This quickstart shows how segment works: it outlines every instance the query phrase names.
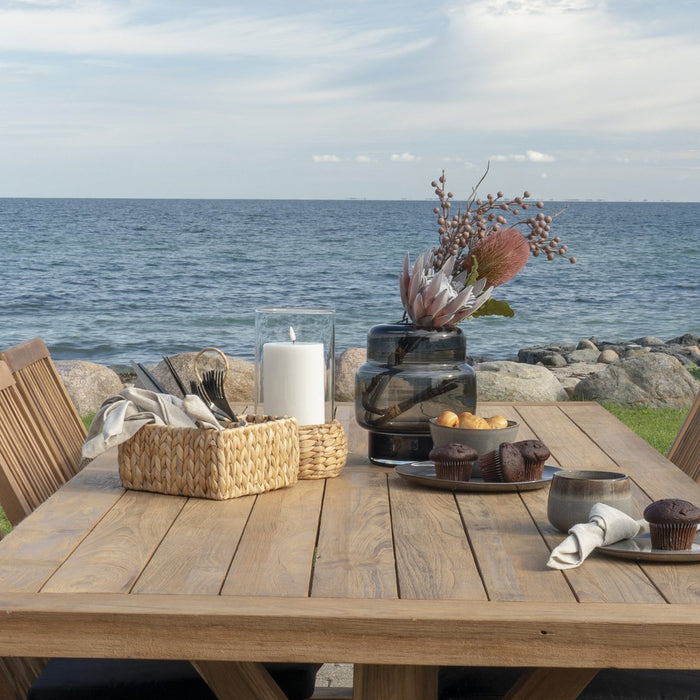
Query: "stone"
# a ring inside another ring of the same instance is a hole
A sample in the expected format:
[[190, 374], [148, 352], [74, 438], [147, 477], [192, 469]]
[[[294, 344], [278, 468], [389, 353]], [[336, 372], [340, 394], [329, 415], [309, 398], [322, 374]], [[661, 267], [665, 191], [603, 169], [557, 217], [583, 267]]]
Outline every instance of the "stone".
[[580, 363], [582, 362], [595, 363], [600, 355], [600, 351], [595, 347], [578, 349], [566, 355], [566, 359], [569, 364]]
[[541, 362], [544, 366], [558, 368], [567, 366], [567, 361], [564, 356], [557, 352], [553, 352], [553, 353], [543, 356]]
[[611, 364], [619, 359], [619, 354], [614, 350], [609, 348], [602, 351], [599, 355], [597, 359], [597, 363], [607, 364]]
[[336, 360], [335, 377], [335, 400], [339, 402], [355, 400], [355, 378], [358, 367], [365, 363], [367, 355], [366, 348], [356, 347], [346, 349]]
[[577, 350], [594, 350], [599, 351], [599, 349], [593, 341], [589, 339], [583, 339], [578, 343]]
[[550, 368], [554, 375], [566, 391], [569, 398], [573, 397], [575, 387], [583, 379], [589, 376], [605, 369], [606, 365], [599, 363], [580, 362], [571, 364], [561, 368]]
[[623, 357], [626, 358], [640, 357], [651, 352], [651, 348], [647, 346], [648, 347], [634, 346], [628, 346], [624, 352]]
[[519, 350], [517, 359], [519, 363], [535, 364], [542, 362], [542, 358], [556, 352], [563, 356], [575, 350], [576, 346], [571, 343], [553, 343], [555, 344], [540, 345], [527, 347]]
[[477, 395], [478, 401], [564, 401], [568, 399], [567, 392], [551, 371], [541, 365], [532, 365], [506, 361], [494, 361], [476, 364], [474, 368], [477, 379]]
[[77, 411], [81, 417], [93, 415], [98, 411], [105, 399], [119, 393], [123, 386], [118, 374], [110, 368], [103, 365], [81, 360], [55, 360], [54, 364], [63, 383]]
[[661, 339], [657, 337], [651, 336], [645, 336], [631, 341], [643, 347], [650, 347], [654, 346], [665, 345], [665, 342]]
[[[251, 414], [254, 410], [255, 394], [255, 363], [226, 355], [229, 367], [224, 387], [226, 396], [230, 403], [240, 403], [247, 404]], [[171, 356], [170, 360], [185, 384], [187, 391], [191, 393], [191, 381], [196, 380], [194, 362], [198, 353], [189, 352]], [[162, 361], [149, 369], [167, 391], [177, 396], [182, 395], [165, 362]], [[224, 368], [223, 360], [217, 353], [207, 352], [202, 355], [198, 363], [200, 375], [205, 371]], [[137, 381], [136, 386], [141, 386]]]
[[574, 399], [604, 402], [608, 401], [630, 406], [667, 407], [687, 408], [691, 405], [700, 389], [700, 382], [696, 381], [677, 359], [663, 353], [654, 352], [622, 359], [605, 367], [602, 371], [591, 375], [578, 383], [574, 392]]
[[671, 339], [666, 343], [672, 345], [681, 345], [700, 346], [700, 335], [696, 334], [684, 334], [684, 335]]

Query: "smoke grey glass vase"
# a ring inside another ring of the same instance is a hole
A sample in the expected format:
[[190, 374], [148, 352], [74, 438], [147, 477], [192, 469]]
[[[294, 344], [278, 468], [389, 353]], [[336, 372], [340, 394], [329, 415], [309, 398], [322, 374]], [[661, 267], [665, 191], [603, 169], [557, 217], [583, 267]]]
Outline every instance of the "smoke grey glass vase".
[[474, 412], [476, 408], [476, 377], [473, 368], [466, 363], [466, 338], [459, 328], [452, 330], [429, 330], [406, 324], [388, 324], [371, 327], [367, 337], [367, 362], [358, 368], [355, 383], [355, 410], [357, 423], [368, 430], [368, 455], [372, 463], [384, 466], [394, 466], [428, 459], [432, 444], [428, 420], [447, 409], [459, 414], [464, 411]]

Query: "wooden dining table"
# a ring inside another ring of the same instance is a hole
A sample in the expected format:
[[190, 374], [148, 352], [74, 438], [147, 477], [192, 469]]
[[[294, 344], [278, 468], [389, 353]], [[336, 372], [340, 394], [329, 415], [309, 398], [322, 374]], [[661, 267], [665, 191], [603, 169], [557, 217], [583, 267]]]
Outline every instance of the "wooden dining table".
[[[189, 659], [220, 697], [283, 698], [260, 662], [354, 663], [353, 698], [425, 700], [437, 697], [438, 666], [528, 667], [510, 692], [509, 698], [575, 698], [600, 668], [692, 669], [700, 658], [700, 566], [696, 563], [640, 562], [595, 552], [580, 567], [560, 572], [545, 566], [551, 550], [566, 537], [547, 522], [547, 484], [535, 490], [504, 492], [455, 491], [413, 483], [389, 468], [368, 463], [365, 433], [354, 422], [352, 405], [339, 406], [352, 449], [343, 472], [336, 478], [305, 480], [286, 488], [224, 502], [127, 490], [120, 486], [115, 452], [105, 453], [80, 472], [0, 542], [0, 656]], [[638, 514], [652, 500], [676, 496], [700, 504], [700, 487], [598, 404], [588, 402], [479, 404], [480, 415], [501, 414], [520, 422], [519, 439], [538, 438], [551, 449], [548, 465], [565, 468], [620, 471], [631, 475]]]

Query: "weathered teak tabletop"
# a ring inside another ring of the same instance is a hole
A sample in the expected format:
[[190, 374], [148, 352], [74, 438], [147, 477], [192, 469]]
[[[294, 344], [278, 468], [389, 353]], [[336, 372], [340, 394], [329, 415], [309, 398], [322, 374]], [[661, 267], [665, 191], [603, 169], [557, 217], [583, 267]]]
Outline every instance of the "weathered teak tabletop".
[[[221, 502], [125, 491], [119, 486], [115, 454], [103, 456], [89, 466], [0, 542], [0, 655], [170, 658], [191, 659], [223, 699], [227, 688], [250, 680], [261, 699], [282, 697], [258, 664], [233, 662], [282, 661], [355, 663], [355, 698], [434, 698], [437, 665], [532, 666], [511, 697], [574, 698], [599, 667], [696, 668], [700, 652], [700, 564], [637, 563], [593, 554], [582, 567], [563, 573], [545, 568], [549, 552], [562, 538], [546, 521], [547, 489], [520, 493], [452, 493], [410, 485], [389, 470], [367, 464], [362, 431], [352, 424], [350, 406], [342, 407], [349, 422], [352, 456], [340, 478], [300, 482], [288, 489]], [[481, 414], [501, 413], [522, 421], [519, 439], [537, 436], [552, 450], [551, 464], [563, 467], [620, 470], [632, 475], [640, 511], [651, 500], [674, 496], [700, 503], [700, 487], [595, 403], [480, 405]]]

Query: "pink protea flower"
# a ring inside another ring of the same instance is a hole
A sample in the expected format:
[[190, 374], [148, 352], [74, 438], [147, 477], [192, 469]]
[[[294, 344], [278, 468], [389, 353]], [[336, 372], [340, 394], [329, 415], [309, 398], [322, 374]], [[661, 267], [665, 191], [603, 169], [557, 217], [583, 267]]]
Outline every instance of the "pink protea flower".
[[497, 230], [478, 242], [472, 247], [464, 265], [465, 269], [471, 270], [474, 258], [476, 258], [479, 278], [486, 277], [488, 286], [495, 287], [500, 286], [517, 275], [528, 261], [530, 254], [530, 246], [528, 240], [519, 230], [511, 228]]
[[409, 254], [405, 257], [403, 269], [399, 276], [401, 297], [404, 310], [415, 326], [426, 328], [454, 328], [462, 320], [470, 316], [490, 298], [491, 287], [486, 288], [487, 282], [486, 278], [482, 278], [472, 285], [465, 285], [468, 274], [467, 269], [453, 276], [455, 257], [450, 257], [438, 271], [434, 269], [431, 251], [427, 251], [418, 256], [411, 273]]

